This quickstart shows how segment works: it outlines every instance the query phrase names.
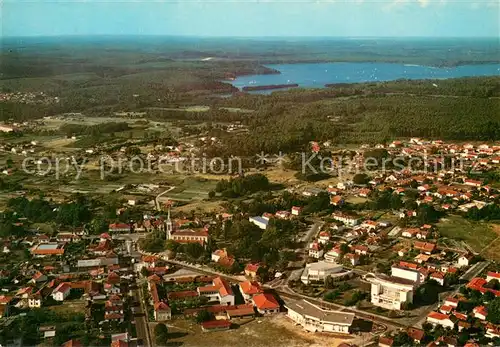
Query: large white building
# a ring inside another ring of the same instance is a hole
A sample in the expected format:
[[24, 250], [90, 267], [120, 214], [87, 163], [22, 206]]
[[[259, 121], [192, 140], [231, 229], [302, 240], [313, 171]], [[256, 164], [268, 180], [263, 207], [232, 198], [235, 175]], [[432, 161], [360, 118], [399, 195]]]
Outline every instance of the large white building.
[[425, 281], [425, 276], [419, 271], [415, 269], [408, 268], [396, 265], [391, 266], [391, 273], [392, 277], [395, 277], [409, 280], [413, 282], [418, 285], [419, 285]]
[[301, 276], [301, 280], [304, 284], [308, 284], [314, 281], [324, 281], [327, 276], [340, 277], [348, 275], [351, 271], [344, 271], [342, 265], [335, 263], [323, 261], [319, 261], [319, 262], [307, 264]]
[[285, 305], [288, 311], [286, 315], [296, 323], [301, 325], [306, 330], [312, 332], [328, 332], [349, 334], [349, 331], [355, 317], [355, 314], [323, 309], [305, 300], [300, 301], [288, 301]]
[[370, 273], [365, 277], [371, 284], [371, 301], [374, 305], [388, 309], [395, 310], [401, 310], [405, 303], [412, 303], [415, 286], [415, 282], [407, 279], [396, 277], [392, 277], [384, 275], [377, 275]]
[[260, 229], [265, 230], [267, 229], [269, 222], [269, 218], [262, 216], [256, 216], [254, 217], [249, 217], [249, 221], [251, 222], [260, 228]]

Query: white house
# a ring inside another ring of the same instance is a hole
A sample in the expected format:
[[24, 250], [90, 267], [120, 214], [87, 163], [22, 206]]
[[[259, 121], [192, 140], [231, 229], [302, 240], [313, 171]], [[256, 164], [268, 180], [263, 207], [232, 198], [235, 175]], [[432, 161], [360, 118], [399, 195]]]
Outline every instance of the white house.
[[52, 293], [52, 296], [55, 301], [64, 301], [65, 298], [70, 294], [71, 288], [70, 284], [63, 282], [56, 287]]
[[438, 312], [433, 311], [428, 314], [427, 318], [427, 322], [433, 325], [440, 325], [446, 328], [450, 328], [453, 329], [455, 325], [454, 319], [453, 321], [450, 316], [439, 312]]
[[495, 279], [499, 281], [500, 281], [500, 274], [499, 272], [495, 272], [491, 271], [487, 273], [487, 277], [486, 278], [487, 282], [491, 282], [490, 281]]
[[323, 256], [324, 252], [319, 242], [315, 241], [311, 242], [308, 249], [309, 252], [308, 253], [310, 257], [317, 259], [321, 258]]
[[235, 300], [235, 296], [231, 287], [229, 283], [225, 280], [220, 277], [213, 278], [212, 285], [197, 287], [198, 295], [207, 297], [209, 301], [218, 301], [222, 305], [234, 305]]
[[42, 298], [39, 292], [28, 297], [28, 307], [31, 308], [40, 308], [42, 305]]
[[253, 296], [251, 300], [253, 304], [257, 310], [260, 314], [265, 315], [279, 313], [280, 309], [280, 305], [273, 295], [269, 293], [258, 294]]
[[488, 314], [488, 311], [486, 307], [484, 306], [478, 306], [473, 309], [473, 313], [474, 317], [483, 321], [486, 321], [486, 318]]
[[360, 217], [359, 217], [355, 215], [351, 215], [337, 212], [332, 214], [332, 218], [335, 220], [342, 222], [346, 225], [351, 227], [357, 225], [360, 221]]
[[306, 330], [312, 332], [328, 332], [349, 334], [355, 315], [352, 313], [348, 313], [324, 309], [305, 300], [299, 301], [287, 301], [285, 305], [288, 311], [286, 315], [297, 324], [301, 325]]

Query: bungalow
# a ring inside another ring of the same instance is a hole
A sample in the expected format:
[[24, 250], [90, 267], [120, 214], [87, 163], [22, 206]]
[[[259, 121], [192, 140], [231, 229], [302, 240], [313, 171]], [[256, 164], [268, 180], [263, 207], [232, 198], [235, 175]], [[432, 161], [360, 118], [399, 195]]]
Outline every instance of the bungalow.
[[291, 214], [297, 216], [299, 216], [302, 212], [302, 207], [293, 206], [291, 210]]
[[455, 324], [454, 320], [448, 315], [439, 312], [431, 311], [427, 316], [427, 322], [433, 325], [440, 325], [446, 328], [448, 327], [452, 329], [454, 328]]
[[488, 311], [486, 307], [484, 306], [478, 306], [473, 309], [473, 313], [474, 317], [481, 320], [481, 321], [485, 321], [488, 314]]
[[213, 321], [208, 321], [201, 323], [202, 330], [203, 332], [214, 331], [229, 330], [231, 326], [232, 323], [228, 320], [211, 320]]
[[449, 297], [445, 299], [444, 304], [445, 305], [450, 306], [454, 308], [456, 308], [458, 307], [459, 299], [453, 297]]
[[263, 315], [271, 314], [275, 313], [279, 313], [280, 308], [279, 304], [273, 295], [269, 293], [265, 293], [261, 294], [254, 295], [251, 301], [254, 305], [259, 313]]
[[405, 228], [401, 234], [401, 236], [408, 238], [411, 238], [416, 236], [420, 231], [420, 229], [416, 228]]
[[447, 305], [443, 305], [439, 308], [439, 312], [443, 313], [444, 314], [449, 314], [453, 311], [453, 307]]
[[418, 241], [413, 244], [414, 248], [426, 254], [431, 254], [435, 251], [436, 247], [436, 244], [427, 242], [422, 242]]

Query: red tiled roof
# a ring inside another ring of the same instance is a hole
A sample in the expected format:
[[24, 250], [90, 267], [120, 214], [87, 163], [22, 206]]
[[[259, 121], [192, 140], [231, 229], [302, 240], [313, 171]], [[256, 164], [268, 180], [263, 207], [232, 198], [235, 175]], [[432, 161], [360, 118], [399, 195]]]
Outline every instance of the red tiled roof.
[[225, 296], [229, 295], [233, 295], [233, 291], [232, 291], [231, 287], [228, 282], [220, 277], [217, 277], [213, 279], [213, 282], [214, 286], [218, 287], [220, 295], [224, 297]]
[[169, 292], [167, 295], [167, 296], [169, 300], [173, 300], [191, 297], [195, 297], [198, 296], [198, 292], [194, 291], [188, 291]]
[[262, 293], [262, 289], [259, 283], [255, 281], [246, 281], [241, 283], [240, 282], [240, 287], [242, 290], [244, 294], [248, 294], [250, 295]]
[[255, 295], [252, 299], [255, 305], [258, 309], [275, 309], [280, 307], [279, 303], [277, 301], [273, 295], [268, 293], [263, 293], [265, 294], [261, 294]]
[[411, 327], [409, 329], [408, 327], [407, 334], [410, 335], [408, 336], [414, 340], [419, 341], [421, 341], [422, 340], [425, 334], [425, 333], [423, 330]]
[[208, 321], [201, 323], [202, 327], [205, 329], [226, 328], [228, 328], [230, 327], [232, 323], [228, 320], [215, 320], [211, 321]]
[[258, 264], [253, 264], [249, 263], [251, 264], [247, 264], [245, 268], [245, 271], [253, 272], [257, 272], [260, 267], [260, 265]]
[[170, 307], [165, 303], [163, 302], [159, 302], [154, 305], [154, 310], [157, 311], [170, 311]]
[[449, 316], [445, 314], [433, 311], [427, 315], [428, 318], [432, 318], [438, 320], [444, 320], [449, 319]]

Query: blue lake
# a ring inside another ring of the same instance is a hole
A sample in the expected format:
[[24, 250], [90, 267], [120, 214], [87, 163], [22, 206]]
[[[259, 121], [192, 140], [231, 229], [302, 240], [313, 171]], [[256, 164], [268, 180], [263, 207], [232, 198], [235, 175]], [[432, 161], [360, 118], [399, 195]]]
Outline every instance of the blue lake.
[[[490, 64], [468, 65], [441, 68], [407, 64], [379, 63], [303, 63], [299, 64], [271, 64], [265, 66], [278, 70], [282, 74], [266, 75], [256, 75], [240, 76], [231, 83], [236, 87], [253, 86], [297, 83], [299, 87], [316, 88], [321, 88], [330, 83], [350, 83], [369, 82], [388, 81], [402, 79], [443, 79], [474, 76], [491, 76], [500, 75], [500, 64]], [[259, 91], [256, 93], [269, 93], [273, 91]]]

